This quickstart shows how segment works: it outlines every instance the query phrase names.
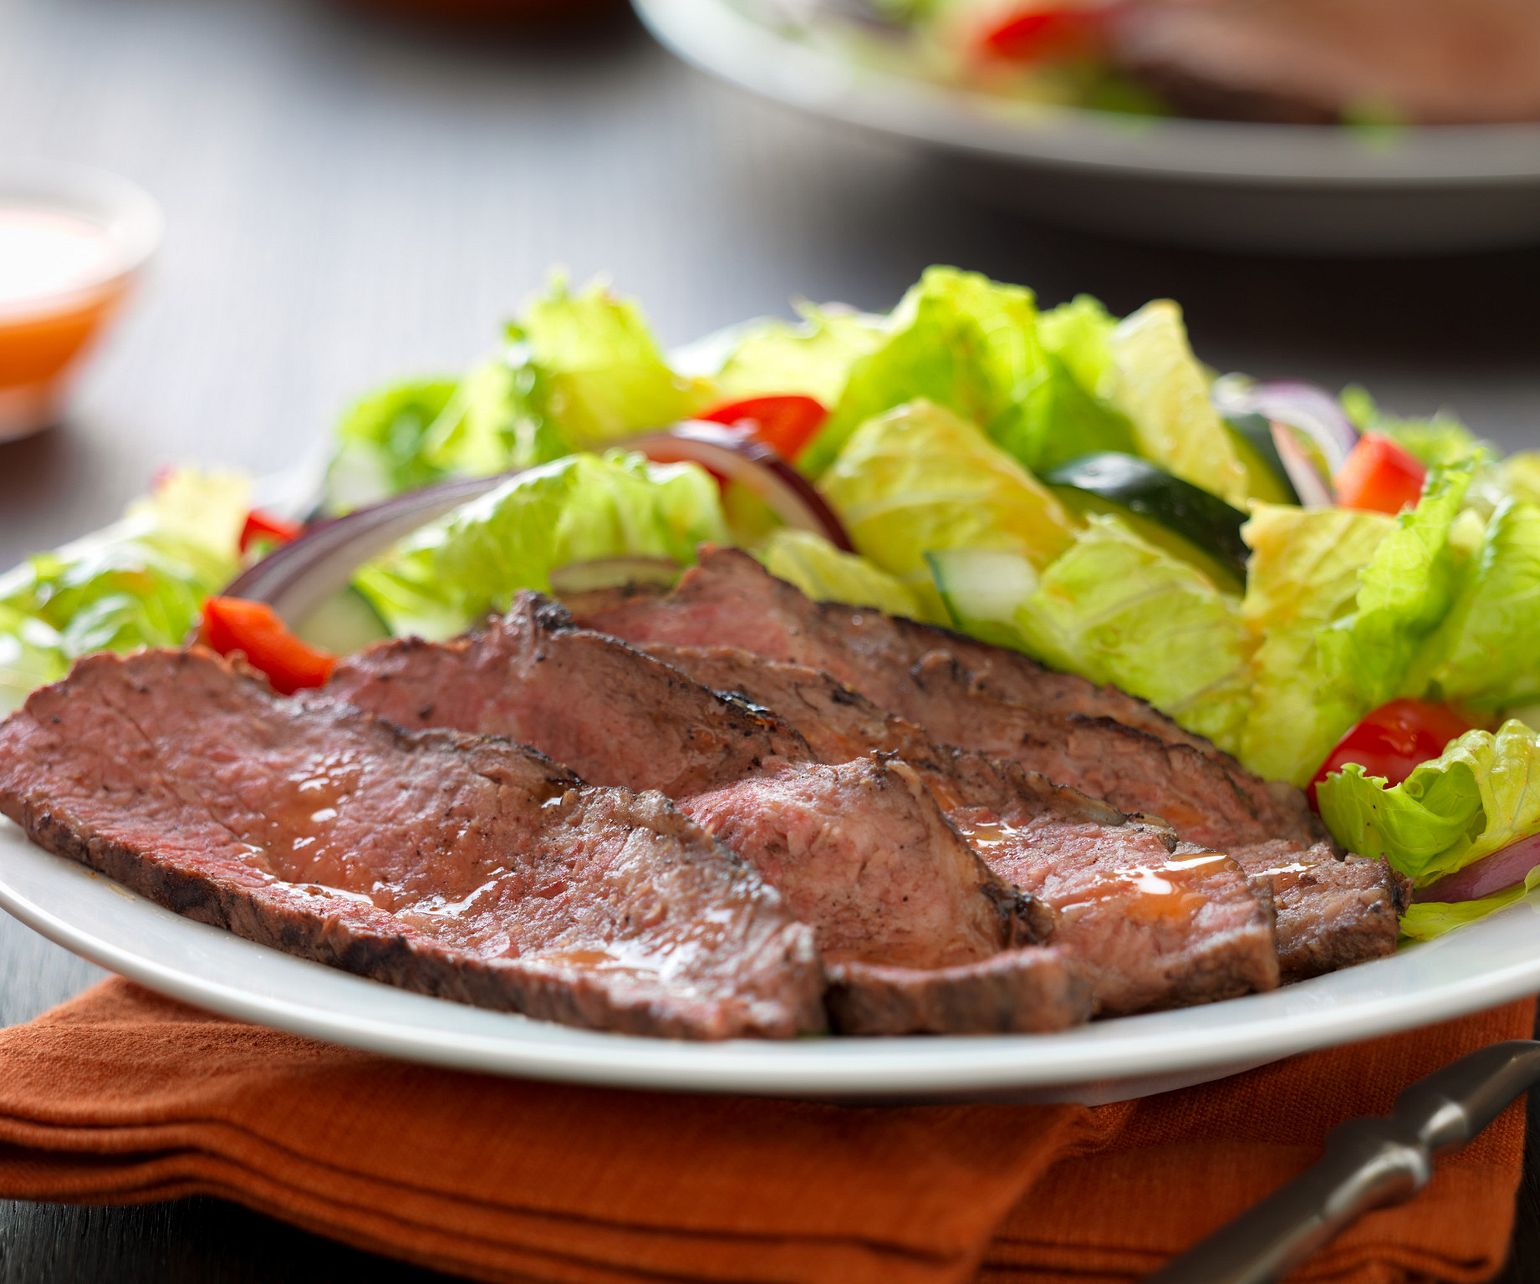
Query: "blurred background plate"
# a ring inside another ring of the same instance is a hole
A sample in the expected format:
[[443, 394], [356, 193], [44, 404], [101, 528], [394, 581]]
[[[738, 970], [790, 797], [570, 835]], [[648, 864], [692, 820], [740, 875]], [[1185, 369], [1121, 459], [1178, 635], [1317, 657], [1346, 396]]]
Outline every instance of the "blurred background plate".
[[802, 110], [890, 136], [949, 160], [936, 175], [1055, 221], [1136, 238], [1278, 252], [1377, 255], [1491, 248], [1540, 242], [1540, 125], [1426, 126], [1380, 134], [1340, 127], [1273, 125], [1133, 117], [1025, 102], [928, 82], [857, 63], [839, 52], [757, 20], [727, 0], [633, 0], [640, 17], [657, 38], [684, 59], [743, 88]]

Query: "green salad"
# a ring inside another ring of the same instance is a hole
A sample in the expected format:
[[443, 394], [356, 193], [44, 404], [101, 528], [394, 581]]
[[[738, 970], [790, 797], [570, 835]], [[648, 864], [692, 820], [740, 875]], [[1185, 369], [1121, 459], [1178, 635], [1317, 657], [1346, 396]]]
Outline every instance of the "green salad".
[[[807, 305], [798, 320], [751, 323], [676, 365], [634, 305], [599, 286], [575, 290], [558, 281], [526, 306], [487, 360], [460, 374], [403, 382], [365, 396], [341, 419], [315, 517], [339, 515], [458, 478], [512, 474], [360, 567], [346, 596], [370, 633], [447, 636], [579, 567], [685, 566], [702, 543], [737, 543], [811, 596], [875, 607], [965, 632], [1145, 698], [1264, 777], [1311, 788], [1326, 826], [1347, 850], [1388, 859], [1420, 892], [1402, 927], [1409, 936], [1430, 937], [1516, 899], [1540, 860], [1540, 454], [1501, 455], [1448, 416], [1406, 421], [1383, 414], [1366, 394], [1217, 376], [1193, 355], [1178, 306], [1162, 299], [1119, 318], [1088, 297], [1043, 310], [1029, 290], [942, 266], [929, 270], [886, 317]], [[178, 470], [115, 525], [0, 576], [0, 699], [10, 705], [90, 651], [181, 643], [235, 571], [297, 532], [284, 519], [253, 512], [243, 480]]]

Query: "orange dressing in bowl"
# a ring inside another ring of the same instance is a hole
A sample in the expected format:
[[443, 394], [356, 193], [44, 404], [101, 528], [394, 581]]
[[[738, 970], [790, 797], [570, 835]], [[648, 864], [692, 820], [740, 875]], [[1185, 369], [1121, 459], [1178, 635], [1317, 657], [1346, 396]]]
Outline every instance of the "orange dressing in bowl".
[[68, 370], [94, 340], [120, 304], [142, 256], [111, 223], [39, 196], [0, 193], [0, 440], [25, 434], [56, 419]]

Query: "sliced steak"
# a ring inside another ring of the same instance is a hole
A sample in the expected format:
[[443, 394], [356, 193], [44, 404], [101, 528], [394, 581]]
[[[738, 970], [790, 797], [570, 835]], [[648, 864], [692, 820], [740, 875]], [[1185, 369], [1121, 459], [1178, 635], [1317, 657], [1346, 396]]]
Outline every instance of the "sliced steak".
[[734, 550], [708, 550], [670, 593], [622, 590], [580, 596], [567, 603], [580, 623], [642, 645], [737, 646], [764, 657], [817, 669], [923, 729], [931, 739], [1007, 758], [1129, 811], [1162, 815], [1190, 841], [1213, 847], [1284, 837], [1313, 842], [1320, 836], [1300, 791], [1260, 781], [1212, 745], [1182, 730], [1142, 701], [1069, 675], [1053, 672], [1022, 655], [865, 608], [813, 602], [790, 585], [771, 577], [750, 556]]
[[658, 795], [587, 785], [538, 753], [508, 743], [447, 732], [410, 733], [320, 694], [283, 699], [206, 652], [194, 651], [86, 658], [62, 683], [37, 691], [0, 729], [0, 808], [44, 847], [101, 871], [171, 909], [271, 946], [417, 991], [595, 1029], [708, 1039], [745, 1035], [790, 1036], [822, 1027], [822, 980], [812, 933], [755, 873]]
[[1393, 953], [1399, 937], [1399, 919], [1411, 901], [1410, 883], [1382, 860], [1351, 856], [1339, 859], [1326, 843], [1307, 848], [1288, 842], [1274, 842], [1236, 849], [1233, 854], [1247, 872], [1271, 885], [1277, 905], [1277, 940], [1283, 978], [1288, 981], [1300, 980]]
[[479, 734], [494, 734], [533, 746], [592, 782], [658, 790], [674, 799], [736, 781], [780, 759], [804, 762], [813, 756], [809, 748], [784, 722], [740, 701], [728, 700], [608, 637], [574, 628], [562, 607], [532, 594], [523, 594], [506, 614], [481, 629], [440, 645], [409, 637], [369, 648], [340, 665], [327, 691], [407, 728], [442, 726]]
[[[936, 933], [949, 915], [954, 934], [981, 917], [998, 923], [1003, 906], [1018, 919], [1031, 908], [956, 837], [929, 797], [911, 798], [902, 769], [867, 762], [836, 774], [815, 765], [815, 754], [796, 732], [769, 711], [713, 692], [614, 638], [575, 628], [560, 607], [524, 594], [506, 616], [448, 645], [398, 640], [370, 648], [339, 667], [328, 692], [412, 726], [438, 725], [519, 739], [552, 756], [567, 755], [596, 783], [662, 788], [786, 895], [823, 940], [838, 922], [847, 928], [836, 949], [843, 980], [836, 1024], [859, 1032], [971, 1031], [999, 1029], [999, 996], [1016, 977], [1013, 1030], [1057, 1029], [1087, 1016], [1086, 987], [1055, 950], [1015, 950], [1025, 940], [1020, 930], [999, 934], [989, 951], [988, 1002], [981, 1009], [968, 998], [971, 959], [949, 959], [944, 998], [894, 1000], [888, 990], [943, 985], [931, 972], [943, 964], [916, 951], [906, 965], [893, 953], [893, 941]], [[864, 961], [880, 961], [888, 970], [869, 981], [884, 993], [860, 998]], [[869, 905], [869, 912], [847, 919], [851, 895]], [[867, 870], [865, 881], [846, 889], [852, 865]], [[1005, 949], [1018, 958], [1011, 966], [991, 959]], [[883, 1012], [904, 1024], [878, 1030]], [[647, 753], [653, 736], [661, 737], [661, 753]]]
[[964, 837], [1006, 881], [1060, 911], [1053, 939], [1089, 972], [1100, 1013], [1114, 1014], [1207, 1001], [1275, 986], [1279, 977], [1269, 894], [1261, 896], [1236, 862], [1216, 853], [1174, 855], [1177, 837], [1165, 824], [1135, 818], [1010, 763], [934, 744], [913, 724], [891, 715], [823, 673], [801, 666], [769, 661], [731, 647], [688, 648], [657, 646], [650, 652], [700, 681], [767, 707], [785, 718], [819, 752], [835, 760], [870, 748], [900, 753], [916, 769]]
[[1529, 0], [1228, 0], [1141, 0], [1116, 7], [1107, 26], [1109, 57], [1122, 71], [1147, 84], [1185, 115], [1309, 124], [1334, 124], [1367, 107], [1402, 121], [1427, 124], [1496, 123], [1540, 120], [1540, 6]]
[[1079, 1023], [1090, 1015], [1091, 988], [1061, 950], [1020, 948], [1038, 942], [1052, 930], [1053, 915], [994, 875], [948, 823], [913, 767], [877, 755], [837, 765], [791, 765], [682, 802], [680, 808], [753, 864], [786, 898], [794, 915], [814, 926], [831, 981], [831, 1013], [837, 1028], [849, 1033], [1044, 1031]]

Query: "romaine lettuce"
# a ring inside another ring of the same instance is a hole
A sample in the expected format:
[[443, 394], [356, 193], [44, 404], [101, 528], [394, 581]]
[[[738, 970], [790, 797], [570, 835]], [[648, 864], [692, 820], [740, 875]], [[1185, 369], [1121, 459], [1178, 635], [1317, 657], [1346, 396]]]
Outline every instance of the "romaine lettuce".
[[920, 600], [904, 583], [861, 556], [842, 551], [815, 533], [782, 527], [772, 533], [754, 553], [771, 574], [790, 583], [815, 600], [873, 607], [889, 614], [925, 619]]
[[1037, 586], [1018, 606], [1011, 619], [1025, 650], [1054, 667], [1113, 684], [1156, 705], [1183, 726], [1234, 750], [1249, 702], [1251, 640], [1241, 618], [1239, 604], [1188, 563], [1146, 541], [1115, 517], [1093, 515], [1067, 550], [1041, 573]]
[[726, 541], [718, 488], [712, 476], [693, 464], [657, 465], [635, 455], [614, 452], [605, 455], [577, 454], [528, 471], [412, 535], [390, 554], [362, 569], [355, 582], [394, 633], [443, 638], [462, 630], [490, 611], [505, 608], [520, 589], [548, 590], [550, 571], [566, 563], [628, 555], [655, 555], [688, 564], [701, 543]]
[[802, 322], [765, 321], [738, 332], [733, 346], [712, 380], [718, 396], [725, 401], [765, 395], [798, 394], [810, 396], [832, 407], [843, 392], [852, 365], [882, 343], [886, 322], [863, 314], [818, 308], [807, 303], [799, 306]]
[[1226, 426], [1211, 401], [1209, 379], [1191, 351], [1179, 307], [1170, 300], [1156, 300], [1123, 320], [1113, 331], [1109, 341], [1111, 365], [1108, 394], [1113, 405], [1130, 420], [1140, 454], [1179, 477], [1244, 509], [1248, 499], [1248, 474]]
[[907, 584], [929, 613], [941, 609], [932, 589], [926, 554], [940, 549], [983, 548], [1016, 552], [1038, 567], [1045, 567], [1071, 543], [1076, 522], [1053, 495], [973, 425], [941, 406], [919, 401], [874, 418], [859, 427], [822, 479], [821, 489], [841, 519], [860, 553]]
[[75, 658], [96, 651], [180, 644], [198, 620], [203, 600], [226, 584], [237, 571], [239, 534], [249, 507], [247, 483], [238, 477], [179, 471], [163, 480], [152, 495], [131, 505], [122, 521], [53, 552], [40, 554], [0, 578], [0, 703], [17, 700], [35, 685], [61, 676]]
[[1476, 729], [1455, 740], [1440, 757], [1416, 767], [1402, 784], [1390, 786], [1353, 764], [1319, 784], [1317, 794], [1323, 819], [1338, 840], [1359, 854], [1383, 857], [1421, 887], [1540, 830], [1540, 735], [1522, 722], [1510, 720], [1495, 733]]

